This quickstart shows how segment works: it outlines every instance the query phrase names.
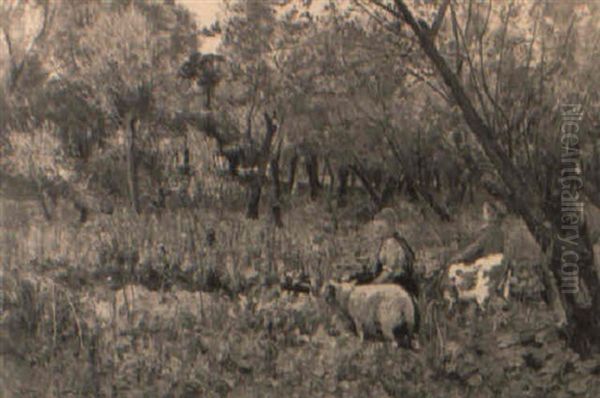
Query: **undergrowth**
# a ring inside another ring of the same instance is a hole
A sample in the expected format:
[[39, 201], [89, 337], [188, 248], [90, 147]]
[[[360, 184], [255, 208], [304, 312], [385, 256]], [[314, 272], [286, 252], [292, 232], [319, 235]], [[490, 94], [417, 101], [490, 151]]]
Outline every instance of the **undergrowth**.
[[[318, 294], [320, 284], [365, 264], [374, 256], [374, 239], [367, 225], [350, 221], [334, 229], [331, 215], [306, 217], [310, 206], [289, 212], [280, 231], [266, 221], [248, 221], [234, 215], [187, 209], [165, 215], [133, 217], [126, 212], [96, 218], [83, 226], [38, 223], [11, 229], [3, 241], [2, 302], [2, 388], [6, 397], [153, 397], [278, 397], [282, 396], [397, 397], [589, 397], [600, 396], [600, 357], [581, 358], [568, 348], [554, 326], [553, 314], [539, 296], [522, 294], [535, 290], [535, 261], [526, 258], [516, 262], [522, 289], [509, 303], [497, 302], [486, 315], [450, 317], [441, 301], [428, 296], [422, 302], [421, 352], [392, 348], [388, 343], [368, 341], [363, 344]], [[426, 284], [459, 238], [458, 229], [468, 237], [473, 218], [466, 214], [454, 225], [412, 215], [398, 227], [416, 249], [419, 272]], [[280, 281], [286, 277], [303, 280], [314, 287], [309, 295], [281, 290]]]

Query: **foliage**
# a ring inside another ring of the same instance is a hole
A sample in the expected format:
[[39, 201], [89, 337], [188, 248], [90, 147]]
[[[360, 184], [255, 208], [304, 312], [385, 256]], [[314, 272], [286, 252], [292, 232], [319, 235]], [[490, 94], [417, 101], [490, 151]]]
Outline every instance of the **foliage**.
[[[363, 396], [371, 394], [397, 396], [464, 396], [469, 394], [511, 396], [531, 394], [572, 397], [595, 397], [600, 363], [596, 355], [585, 360], [568, 348], [553, 328], [552, 313], [539, 297], [496, 304], [492, 313], [473, 318], [463, 313], [452, 319], [437, 305], [423, 307], [422, 351], [417, 353], [391, 347], [386, 343], [369, 340], [362, 344], [344, 320], [318, 296], [281, 291], [278, 281], [286, 275], [307, 274], [311, 281], [340, 277], [348, 263], [369, 251], [369, 231], [354, 224], [335, 233], [326, 232], [311, 208], [296, 208], [284, 234], [276, 234], [269, 222], [241, 220], [233, 212], [221, 217], [206, 211], [175, 211], [170, 219], [157, 220], [147, 215], [134, 220], [126, 212], [96, 219], [83, 229], [64, 226], [41, 226], [41, 235], [24, 236], [36, 228], [20, 226], [14, 230], [13, 244], [3, 248], [8, 264], [1, 275], [4, 288], [3, 334], [5, 385], [7, 396], [37, 395], [51, 391], [54, 395], [153, 394], [181, 396], [200, 394], [210, 396], [254, 394], [268, 396], [300, 393], [315, 396]], [[405, 230], [435, 229], [449, 241], [454, 232], [435, 220], [414, 220], [401, 224]], [[430, 253], [445, 246], [410, 238], [416, 243], [419, 270]], [[201, 275], [211, 269], [219, 273], [222, 284], [215, 291]], [[205, 236], [209, 228], [215, 229], [215, 241], [209, 246]], [[186, 277], [179, 280], [177, 272], [185, 272]], [[267, 279], [270, 268], [276, 275]], [[511, 222], [509, 232], [518, 227]]]
[[[461, 115], [459, 104], [417, 44], [415, 35], [387, 4], [376, 0], [337, 2], [233, 0], [225, 3], [224, 18], [202, 32], [222, 39], [217, 54], [202, 54], [193, 15], [171, 1], [95, 0], [82, 2], [18, 1], [1, 4], [0, 169], [3, 304], [1, 341], [9, 396], [49, 395], [272, 396], [597, 396], [600, 367], [597, 353], [585, 358], [571, 350], [555, 326], [552, 310], [543, 302], [542, 253], [531, 233], [512, 215], [506, 226], [512, 246], [505, 251], [514, 257], [515, 299], [475, 318], [466, 313], [452, 319], [433, 293], [422, 300], [422, 352], [397, 351], [381, 342], [360, 343], [341, 317], [317, 294], [323, 283], [370, 264], [377, 247], [373, 232], [362, 224], [382, 205], [395, 207], [402, 221], [399, 229], [416, 250], [418, 271], [429, 294], [437, 288], [433, 280], [454, 248], [473, 237], [477, 228], [472, 209], [507, 181]], [[586, 207], [597, 206], [600, 165], [597, 58], [600, 27], [596, 2], [472, 1], [450, 2], [438, 31], [426, 31], [492, 133], [490, 137], [532, 193], [527, 210], [537, 211], [560, 195], [560, 104], [573, 99], [585, 110], [579, 129]], [[240, 218], [250, 180], [276, 192], [276, 183], [295, 185], [272, 196], [269, 205], [283, 209], [284, 226], [277, 228], [269, 217], [253, 220]], [[134, 216], [127, 208], [129, 156], [135, 157], [143, 210]], [[409, 2], [420, 27], [432, 28], [442, 1]], [[314, 176], [328, 193], [308, 199], [302, 188]], [[300, 280], [310, 293], [289, 292], [289, 281]], [[592, 246], [599, 233], [593, 216], [588, 218]], [[307, 171], [292, 184], [292, 169], [304, 163]], [[136, 144], [128, 146], [127, 127], [135, 126]], [[230, 162], [246, 156], [234, 177]], [[430, 207], [446, 221], [431, 220]], [[288, 172], [277, 178], [274, 165]], [[275, 136], [263, 152], [268, 134]], [[316, 175], [307, 169], [313, 159]]]

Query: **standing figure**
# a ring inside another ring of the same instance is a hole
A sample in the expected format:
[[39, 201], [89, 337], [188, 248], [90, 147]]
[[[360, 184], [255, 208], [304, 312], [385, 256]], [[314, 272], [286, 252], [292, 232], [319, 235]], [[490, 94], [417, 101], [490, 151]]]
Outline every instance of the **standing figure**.
[[400, 235], [396, 229], [397, 216], [392, 208], [385, 208], [376, 216], [373, 222], [379, 242], [376, 258], [372, 269], [355, 274], [351, 279], [356, 281], [357, 284], [388, 284], [393, 283], [401, 286], [414, 297], [418, 297], [419, 293], [418, 285], [414, 270], [415, 254], [405, 238]]

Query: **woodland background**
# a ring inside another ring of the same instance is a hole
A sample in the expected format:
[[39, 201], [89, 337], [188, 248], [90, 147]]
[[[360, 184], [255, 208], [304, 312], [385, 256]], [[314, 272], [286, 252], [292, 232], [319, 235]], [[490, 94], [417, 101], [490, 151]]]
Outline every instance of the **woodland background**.
[[[0, 216], [2, 276], [1, 382], [5, 397], [201, 396], [584, 397], [600, 396], [600, 107], [600, 2], [590, 1], [389, 1], [365, 0], [330, 2], [317, 11], [311, 1], [224, 0], [223, 18], [209, 27], [197, 27], [191, 11], [171, 0], [0, 1], [0, 68]], [[322, 284], [373, 262], [376, 243], [368, 221], [383, 207], [393, 207], [401, 219], [398, 228], [417, 252], [417, 266], [428, 294], [422, 301], [422, 351], [391, 350], [383, 343], [359, 341], [316, 294]], [[515, 266], [510, 306], [465, 325], [448, 318], [430, 283], [453, 251], [472, 238], [480, 223], [481, 202], [492, 199], [502, 202], [510, 214], [504, 224], [507, 254]], [[560, 197], [566, 189], [585, 205], [586, 222], [577, 224], [580, 294], [549, 298], [560, 284]], [[578, 124], [577, 165], [571, 173], [584, 182], [564, 187], [561, 136], [564, 104], [577, 104], [584, 114]], [[558, 329], [553, 310], [543, 299], [564, 303], [567, 325]], [[221, 39], [216, 53], [206, 54], [197, 51], [207, 38]], [[311, 285], [311, 294], [290, 291], [282, 280]]]

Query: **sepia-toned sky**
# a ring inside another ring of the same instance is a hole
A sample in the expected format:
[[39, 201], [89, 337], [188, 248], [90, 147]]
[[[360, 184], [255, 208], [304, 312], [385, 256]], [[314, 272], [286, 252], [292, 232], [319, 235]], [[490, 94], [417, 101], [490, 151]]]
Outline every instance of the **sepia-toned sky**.
[[216, 20], [218, 12], [222, 10], [223, 0], [178, 0], [178, 3], [183, 5], [189, 8], [195, 15], [199, 26], [209, 25]]
[[[218, 17], [220, 12], [223, 10], [223, 0], [178, 0], [178, 3], [188, 7], [194, 14], [199, 27], [201, 27], [212, 24]], [[201, 50], [203, 52], [214, 52], [219, 43], [220, 37], [214, 37], [212, 38], [202, 37]]]
[[[222, 15], [224, 8], [224, 0], [178, 0], [178, 3], [188, 7], [194, 14], [199, 27], [202, 28], [203, 26], [210, 25]], [[201, 50], [203, 52], [214, 52], [219, 43], [220, 38], [216, 37], [210, 38], [202, 37]], [[327, 4], [329, 0], [313, 0], [310, 7], [310, 11], [318, 15], [322, 11], [323, 6]], [[344, 3], [344, 0], [339, 0], [340, 4]]]

